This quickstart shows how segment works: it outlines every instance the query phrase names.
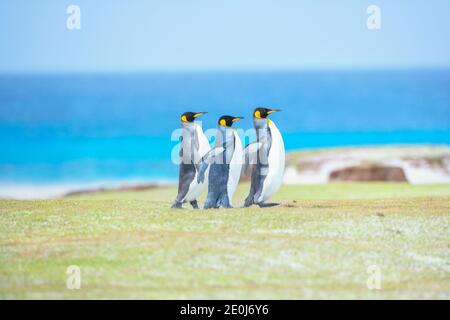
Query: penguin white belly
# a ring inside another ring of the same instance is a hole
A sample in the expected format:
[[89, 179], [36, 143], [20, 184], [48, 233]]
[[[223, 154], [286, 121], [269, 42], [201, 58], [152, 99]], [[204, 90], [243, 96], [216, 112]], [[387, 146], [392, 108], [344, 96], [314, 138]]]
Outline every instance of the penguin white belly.
[[[205, 172], [205, 178], [203, 182], [197, 184], [197, 177], [198, 171], [196, 173], [193, 180], [190, 185], [187, 193], [183, 201], [191, 201], [195, 200], [199, 197], [201, 193], [205, 191], [207, 184], [209, 173], [209, 166]], [[208, 153], [210, 149], [210, 146], [208, 140], [204, 134], [202, 128], [197, 124], [196, 131], [198, 136], [199, 146], [199, 153], [201, 158]]]
[[241, 175], [242, 166], [243, 152], [242, 143], [236, 131], [234, 131], [235, 141], [235, 147], [234, 152], [232, 158], [230, 162], [229, 171], [229, 175], [227, 183], [227, 192], [230, 204], [232, 206], [232, 198], [237, 188], [238, 183]]
[[271, 146], [268, 157], [268, 172], [266, 177], [264, 180], [263, 189], [259, 201], [265, 201], [273, 195], [279, 189], [282, 184], [285, 166], [285, 151], [283, 139], [278, 129], [274, 123], [270, 120], [269, 125], [272, 141]]

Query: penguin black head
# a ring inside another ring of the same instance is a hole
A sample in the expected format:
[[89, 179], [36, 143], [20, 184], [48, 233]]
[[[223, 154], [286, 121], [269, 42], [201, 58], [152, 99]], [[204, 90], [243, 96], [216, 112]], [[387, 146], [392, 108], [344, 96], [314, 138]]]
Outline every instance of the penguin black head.
[[196, 118], [202, 115], [202, 114], [206, 114], [208, 112], [186, 112], [182, 114], [181, 119], [182, 122], [187, 122], [191, 123], [194, 122], [195, 118]]
[[259, 119], [265, 119], [267, 118], [269, 114], [280, 111], [282, 110], [269, 108], [261, 107], [259, 107], [255, 109], [253, 113], [253, 117]]
[[238, 120], [243, 119], [243, 117], [237, 117], [225, 115], [225, 116], [220, 117], [218, 121], [218, 124], [221, 126], [227, 127], [231, 127], [234, 122]]

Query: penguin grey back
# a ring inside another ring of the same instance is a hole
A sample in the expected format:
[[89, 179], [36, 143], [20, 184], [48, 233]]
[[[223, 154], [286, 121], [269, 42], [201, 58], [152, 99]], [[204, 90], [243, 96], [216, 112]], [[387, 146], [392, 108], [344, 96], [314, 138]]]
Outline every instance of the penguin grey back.
[[219, 127], [216, 139], [216, 147], [224, 147], [224, 152], [216, 158], [215, 162], [211, 164], [209, 173], [208, 190], [208, 195], [204, 207], [205, 209], [212, 208], [217, 208], [221, 206], [226, 208], [231, 207], [228, 194], [227, 187], [228, 180], [229, 178], [230, 162], [233, 156], [235, 148], [235, 138], [233, 129], [226, 127]]
[[264, 119], [254, 119], [254, 123], [256, 131], [257, 142], [261, 143], [261, 147], [259, 149], [257, 154], [256, 163], [252, 164], [251, 180], [251, 184], [249, 194], [245, 201], [245, 206], [249, 206], [257, 202], [257, 200], [261, 195], [265, 179], [268, 173], [268, 159], [272, 141], [270, 129], [266, 120]]
[[174, 206], [175, 207], [180, 207], [184, 200], [195, 177], [197, 170], [197, 164], [201, 156], [199, 153], [199, 139], [195, 123], [183, 123], [183, 128], [181, 137], [180, 152], [179, 182], [178, 187], [178, 191]]

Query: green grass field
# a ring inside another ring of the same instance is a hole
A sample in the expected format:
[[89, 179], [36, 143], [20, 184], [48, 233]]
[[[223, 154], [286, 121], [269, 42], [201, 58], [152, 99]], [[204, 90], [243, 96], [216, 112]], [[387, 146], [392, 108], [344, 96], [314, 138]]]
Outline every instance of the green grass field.
[[[331, 298], [425, 298], [450, 299], [450, 185], [413, 186], [405, 184], [332, 184], [320, 186], [284, 186], [273, 200], [281, 202], [282, 206], [262, 209], [256, 207], [225, 210], [180, 210], [168, 209], [177, 190], [170, 187], [138, 192], [107, 192], [55, 200], [27, 201], [0, 200], [0, 298], [36, 299], [148, 298], [276, 299]], [[81, 269], [81, 290], [66, 289], [66, 268], [75, 264]], [[375, 264], [381, 272], [381, 290], [368, 290], [366, 283], [369, 276], [366, 268]], [[244, 183], [236, 196], [237, 204], [241, 203], [248, 187]]]

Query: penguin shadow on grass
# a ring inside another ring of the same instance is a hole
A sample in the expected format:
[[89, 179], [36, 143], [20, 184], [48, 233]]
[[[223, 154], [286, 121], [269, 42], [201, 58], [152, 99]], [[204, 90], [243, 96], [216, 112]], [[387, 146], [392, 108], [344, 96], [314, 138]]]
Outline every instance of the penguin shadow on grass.
[[255, 204], [251, 206], [243, 206], [245, 205], [230, 207], [223, 207], [221, 206], [209, 208], [202, 208], [199, 206], [197, 201], [191, 201], [193, 202], [188, 202], [191, 204], [192, 208], [184, 208], [180, 205], [178, 206], [172, 205], [171, 209], [177, 209], [198, 210], [207, 210], [228, 209], [241, 209], [250, 208], [254, 206], [256, 206], [260, 208], [285, 207], [297, 207], [297, 205], [289, 204], [284, 205], [281, 203], [272, 202], [268, 203], [263, 203]]
[[264, 203], [256, 204], [261, 208], [266, 208], [278, 206], [282, 206], [281, 205], [280, 203], [276, 203], [272, 202], [273, 203]]

